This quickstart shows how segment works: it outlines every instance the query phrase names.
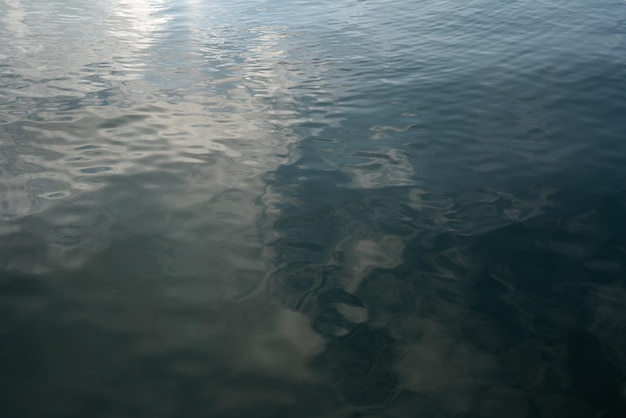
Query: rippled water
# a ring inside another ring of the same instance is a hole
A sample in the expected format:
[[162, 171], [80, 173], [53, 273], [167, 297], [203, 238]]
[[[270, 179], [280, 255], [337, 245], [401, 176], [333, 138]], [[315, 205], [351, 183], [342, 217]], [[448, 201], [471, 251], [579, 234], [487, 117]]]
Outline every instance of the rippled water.
[[0, 409], [5, 417], [345, 417], [616, 418], [626, 416], [626, 118], [626, 5], [623, 1], [471, 0], [324, 1], [79, 0], [55, 1], [1, 0], [0, 11]]

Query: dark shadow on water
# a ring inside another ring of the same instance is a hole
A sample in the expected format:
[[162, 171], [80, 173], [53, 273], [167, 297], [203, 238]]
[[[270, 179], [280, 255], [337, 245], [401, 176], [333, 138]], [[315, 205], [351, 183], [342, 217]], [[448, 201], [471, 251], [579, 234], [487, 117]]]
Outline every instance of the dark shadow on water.
[[[330, 374], [334, 392], [342, 403], [371, 416], [421, 416], [464, 417], [619, 417], [625, 410], [626, 335], [620, 325], [625, 316], [624, 266], [623, 262], [626, 206], [623, 193], [584, 195], [564, 191], [550, 195], [550, 203], [536, 215], [520, 222], [503, 221], [502, 226], [471, 234], [449, 231], [446, 224], [427, 224], [428, 213], [409, 207], [404, 189], [346, 190], [351, 199], [331, 205], [303, 186], [295, 194], [293, 185], [288, 192], [298, 197], [298, 207], [284, 206], [275, 227], [279, 236], [274, 242], [279, 269], [272, 279], [274, 295], [291, 308], [305, 313], [325, 342], [323, 351], [315, 357], [315, 367]], [[369, 240], [379, 241], [388, 235], [396, 236], [403, 246], [400, 262], [385, 265], [384, 257], [375, 251], [363, 253], [360, 259], [350, 258], [350, 251]], [[383, 202], [403, 215], [392, 219], [371, 210]], [[293, 178], [299, 173], [297, 165], [282, 168], [284, 178]], [[300, 243], [310, 236], [312, 243], [305, 252]]]

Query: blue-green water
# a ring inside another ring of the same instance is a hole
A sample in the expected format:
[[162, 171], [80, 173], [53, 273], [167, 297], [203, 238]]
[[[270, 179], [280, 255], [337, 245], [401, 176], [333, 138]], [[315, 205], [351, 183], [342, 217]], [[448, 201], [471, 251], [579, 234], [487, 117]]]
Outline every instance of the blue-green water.
[[0, 417], [15, 418], [325, 417], [508, 418], [620, 418], [626, 416], [626, 6], [623, 1], [474, 0], [378, 1], [71, 0], [61, 1], [1, 0], [0, 5]]

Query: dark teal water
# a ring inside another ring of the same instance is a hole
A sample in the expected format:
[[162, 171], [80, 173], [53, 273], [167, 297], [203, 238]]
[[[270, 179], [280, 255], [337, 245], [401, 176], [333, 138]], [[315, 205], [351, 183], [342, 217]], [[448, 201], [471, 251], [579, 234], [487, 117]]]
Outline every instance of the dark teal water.
[[138, 418], [211, 417], [620, 418], [626, 416], [626, 5], [623, 1], [471, 0], [323, 1], [79, 0], [56, 1], [2, 0], [0, 4], [0, 417], [15, 418]]

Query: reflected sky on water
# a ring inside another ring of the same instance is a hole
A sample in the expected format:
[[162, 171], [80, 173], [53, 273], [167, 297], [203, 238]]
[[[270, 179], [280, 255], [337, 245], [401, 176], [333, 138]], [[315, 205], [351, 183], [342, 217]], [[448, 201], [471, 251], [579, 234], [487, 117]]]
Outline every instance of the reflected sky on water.
[[549, 2], [439, 1], [241, 2], [164, 0], [39, 2], [2, 0], [0, 8], [0, 134], [0, 351], [1, 401], [11, 417], [248, 417], [587, 417], [618, 418], [626, 411], [624, 339], [624, 212], [626, 208], [622, 109], [625, 102], [623, 2], [553, 4]]

